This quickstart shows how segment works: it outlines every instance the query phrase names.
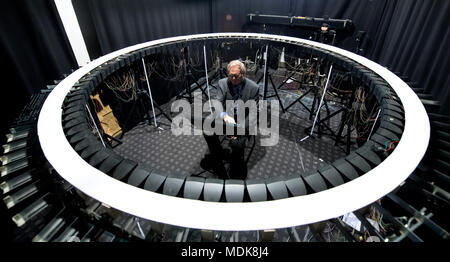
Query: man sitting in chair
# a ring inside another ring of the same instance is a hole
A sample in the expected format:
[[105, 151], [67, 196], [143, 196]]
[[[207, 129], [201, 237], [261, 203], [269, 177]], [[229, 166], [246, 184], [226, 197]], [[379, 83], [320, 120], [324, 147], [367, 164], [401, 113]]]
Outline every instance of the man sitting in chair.
[[[201, 167], [207, 170], [213, 170], [221, 178], [232, 178], [245, 179], [247, 175], [247, 166], [244, 160], [244, 152], [248, 136], [244, 135], [235, 135], [231, 136], [229, 143], [232, 150], [231, 153], [222, 148], [218, 135], [214, 134], [208, 135], [204, 133], [204, 137], [208, 145], [210, 154], [206, 154], [200, 163]], [[245, 77], [246, 73], [245, 65], [240, 60], [233, 60], [227, 65], [228, 77], [219, 80], [218, 85], [218, 91], [215, 99], [221, 102], [225, 109], [227, 100], [231, 100], [235, 101], [242, 100], [244, 103], [249, 100], [254, 100], [258, 104], [259, 96], [259, 86], [253, 81]], [[234, 108], [234, 115], [226, 112], [220, 113], [220, 117], [225, 122], [232, 124], [236, 124], [237, 120], [237, 112], [238, 108]], [[223, 164], [224, 160], [230, 160], [230, 171], [228, 176]], [[248, 115], [246, 111], [246, 119]]]

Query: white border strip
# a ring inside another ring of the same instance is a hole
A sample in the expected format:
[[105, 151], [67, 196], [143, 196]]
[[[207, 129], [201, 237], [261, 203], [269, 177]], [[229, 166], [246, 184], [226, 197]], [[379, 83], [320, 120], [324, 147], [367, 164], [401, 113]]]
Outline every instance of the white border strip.
[[[183, 36], [157, 40], [124, 48], [99, 58], [79, 69], [60, 82], [48, 97], [43, 106], [38, 121], [38, 134], [42, 149], [47, 159], [61, 176], [84, 193], [114, 208], [136, 216], [158, 222], [190, 228], [233, 231], [283, 228], [312, 223], [337, 217], [363, 207], [374, 202], [392, 191], [412, 173], [424, 155], [429, 142], [430, 128], [428, 117], [420, 100], [405, 82], [382, 66], [356, 54], [339, 48], [307, 40], [283, 36], [247, 33], [218, 33]], [[75, 83], [86, 74], [98, 66], [120, 55], [146, 47], [178, 40], [192, 40], [207, 37], [215, 38], [240, 37], [254, 37], [277, 41], [292, 41], [322, 48], [347, 57], [369, 68], [379, 75], [391, 85], [402, 101], [405, 111], [405, 123], [403, 135], [394, 152], [378, 166], [362, 176], [344, 184], [318, 193], [272, 201], [243, 203], [218, 203], [174, 197], [156, 193], [135, 187], [112, 178], [91, 166], [74, 151], [64, 135], [61, 118], [63, 100]]]
[[56, 6], [68, 38], [70, 43], [77, 62], [80, 67], [90, 62], [90, 59], [80, 27], [72, 4], [72, 0], [53, 0]]

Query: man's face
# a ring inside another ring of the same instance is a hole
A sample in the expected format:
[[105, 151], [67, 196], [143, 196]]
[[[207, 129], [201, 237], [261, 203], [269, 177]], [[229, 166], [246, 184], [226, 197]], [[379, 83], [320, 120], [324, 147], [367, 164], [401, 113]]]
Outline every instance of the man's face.
[[228, 74], [230, 80], [233, 85], [237, 85], [241, 83], [243, 77], [242, 76], [239, 65], [235, 65], [235, 66], [230, 67]]

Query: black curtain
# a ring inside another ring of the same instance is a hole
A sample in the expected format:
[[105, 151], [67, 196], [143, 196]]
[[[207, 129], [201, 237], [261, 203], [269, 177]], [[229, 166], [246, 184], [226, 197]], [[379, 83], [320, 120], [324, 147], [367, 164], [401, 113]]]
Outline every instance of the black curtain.
[[[446, 105], [450, 102], [449, 79], [449, 27], [450, 0], [404, 0], [400, 1], [378, 0], [357, 1], [353, 0], [281, 0], [277, 1], [263, 0], [211, 0], [187, 1], [177, 0], [155, 1], [133, 0], [129, 1], [117, 0], [73, 0], [80, 23], [88, 45], [98, 45], [97, 56], [134, 44], [165, 37], [210, 32], [233, 32], [248, 31], [307, 37], [311, 32], [301, 34], [301, 29], [297, 27], [262, 25], [249, 27], [247, 14], [256, 13], [273, 15], [323, 17], [339, 19], [349, 19], [353, 21], [353, 29], [348, 32], [338, 32], [336, 46], [355, 52], [357, 45], [355, 39], [361, 30], [365, 32], [360, 53], [370, 59], [387, 67], [401, 76], [407, 77], [410, 82], [416, 82], [418, 88], [423, 88], [442, 103], [441, 113], [450, 113], [450, 108]], [[90, 48], [90, 52], [96, 48]]]
[[3, 63], [1, 72], [2, 90], [0, 109], [2, 113], [2, 133], [18, 115], [32, 94], [44, 88], [56, 79], [61, 79], [64, 73], [69, 73], [71, 68], [76, 68], [76, 61], [67, 38], [53, 0], [36, 0], [32, 1], [22, 0], [2, 1], [0, 12], [0, 56]]
[[441, 113], [450, 114], [450, 71], [450, 53], [448, 49], [450, 42], [449, 32], [450, 24], [450, 1], [446, 0], [404, 0], [402, 1], [388, 1], [380, 21], [380, 26], [375, 36], [373, 47], [368, 57], [402, 76], [408, 77], [409, 81], [417, 83], [416, 88], [424, 88], [426, 93], [432, 94], [435, 99], [441, 102]]
[[[95, 52], [94, 57], [100, 56], [128, 46], [148, 41], [167, 37], [211, 32], [211, 23], [210, 0], [156, 0], [152, 1], [140, 0], [72, 0], [78, 19], [84, 21], [80, 23], [86, 42], [96, 44], [91, 42], [98, 42], [99, 50]], [[95, 30], [95, 34], [91, 33]]]
[[[449, 33], [450, 23], [450, 0], [405, 0], [399, 1], [377, 0], [360, 1], [348, 0], [318, 0], [312, 1], [304, 0], [260, 1], [219, 0], [213, 2], [214, 31], [241, 31], [243, 26], [248, 22], [246, 15], [250, 13], [256, 13], [272, 15], [323, 17], [352, 20], [354, 27], [351, 32], [338, 32], [336, 46], [355, 52], [357, 46], [356, 37], [360, 31], [365, 31], [360, 54], [388, 68], [400, 76], [405, 77], [409, 83], [417, 83], [413, 87], [424, 88], [426, 93], [432, 94], [435, 99], [441, 101], [441, 113], [450, 114], [450, 53], [447, 49], [450, 45]], [[304, 37], [308, 36], [300, 33], [300, 28], [294, 28], [266, 25], [263, 31], [261, 25], [259, 29], [251, 28], [256, 31], [277, 34], [283, 34]]]

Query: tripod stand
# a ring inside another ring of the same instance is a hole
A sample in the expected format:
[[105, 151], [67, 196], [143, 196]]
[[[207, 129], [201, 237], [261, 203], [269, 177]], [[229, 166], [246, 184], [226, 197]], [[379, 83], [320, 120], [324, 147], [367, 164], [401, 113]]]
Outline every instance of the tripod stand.
[[133, 102], [133, 104], [130, 110], [127, 115], [125, 122], [123, 126], [123, 131], [119, 138], [120, 139], [122, 139], [127, 129], [128, 129], [131, 118], [136, 112], [139, 108], [141, 113], [143, 112], [144, 113], [143, 118], [149, 121], [151, 120], [150, 117], [149, 112], [146, 112], [145, 106], [142, 96], [143, 98], [144, 92], [141, 90], [136, 90], [136, 98]]
[[[301, 75], [301, 81], [294, 79], [293, 80], [293, 76], [299, 72], [300, 66], [290, 67], [295, 70], [291, 71], [286, 70], [285, 77], [279, 85], [280, 86], [275, 86], [273, 79], [271, 74], [269, 74], [267, 63], [267, 55], [266, 57], [266, 63], [264, 67], [264, 74], [258, 79], [258, 83], [264, 78], [265, 82], [264, 87], [264, 99], [276, 96], [280, 103], [281, 108], [283, 113], [287, 112], [288, 109], [293, 106], [297, 103], [300, 103], [309, 113], [309, 119], [311, 120], [313, 116], [315, 109], [316, 105], [319, 101], [319, 89], [318, 84], [313, 82], [319, 81], [314, 79], [312, 84], [308, 83], [309, 76], [305, 76], [305, 72], [300, 71]], [[294, 81], [300, 84], [300, 88], [306, 82], [308, 89], [305, 93], [300, 95], [293, 101], [288, 103], [288, 105], [280, 99], [279, 91], [289, 80]], [[315, 62], [316, 58], [314, 60], [311, 52], [311, 57], [306, 61], [310, 61], [311, 70], [315, 70], [318, 72], [314, 75], [320, 75], [320, 71], [321, 65], [319, 61]], [[311, 92], [314, 94], [313, 101], [311, 109], [306, 106], [301, 100]], [[268, 85], [266, 84], [270, 80], [275, 94], [270, 96], [267, 96]], [[325, 106], [329, 114], [328, 104], [325, 100]], [[266, 46], [266, 51], [268, 54], [268, 46]]]
[[[171, 117], [165, 113], [163, 109], [153, 100], [148, 78], [147, 72], [144, 59], [142, 58], [143, 69], [145, 77], [145, 81], [140, 78], [142, 81], [135, 80], [133, 84], [135, 85], [136, 89], [136, 97], [130, 110], [127, 116], [123, 127], [124, 131], [119, 138], [122, 139], [128, 127], [131, 118], [135, 113], [139, 108], [142, 115], [143, 112], [143, 120], [147, 120], [150, 126], [153, 119], [156, 128], [158, 126], [156, 122], [156, 117], [162, 115], [166, 117], [170, 122], [172, 121]], [[151, 111], [150, 113], [150, 109], [151, 108], [147, 109], [148, 105], [146, 105], [146, 100], [147, 102], [149, 97], [151, 104], [152, 111]], [[148, 92], [145, 91], [143, 87], [143, 82], [147, 82]], [[159, 110], [159, 114], [155, 114], [155, 106]], [[134, 68], [133, 75], [140, 71]], [[151, 116], [151, 112], [152, 112], [153, 117]]]
[[[156, 117], [162, 114], [163, 115], [171, 122], [172, 122], [172, 120], [161, 108], [153, 99], [151, 90], [150, 85], [149, 78], [148, 78], [146, 66], [144, 58], [142, 58], [142, 64], [144, 72], [146, 82], [148, 90], [148, 95], [150, 99], [152, 109], [154, 125], [159, 128], [156, 121]], [[155, 107], [157, 107], [160, 112], [158, 115], [155, 115]]]
[[[312, 83], [308, 83], [309, 77], [305, 77], [305, 73], [301, 72], [302, 76], [300, 81], [294, 79], [292, 80], [300, 84], [300, 88], [305, 84], [307, 85], [308, 89], [305, 93], [301, 95], [287, 106], [285, 108], [286, 111], [291, 107], [297, 103], [300, 103], [309, 113], [309, 119], [311, 120], [313, 116], [314, 112], [314, 109], [319, 99], [318, 97], [319, 91], [318, 83], [314, 83], [315, 81], [319, 81], [320, 80], [315, 80], [313, 79]], [[310, 93], [311, 92], [313, 92], [313, 102], [310, 110], [301, 100]], [[278, 88], [280, 89], [283, 85], [287, 83], [288, 80], [298, 72], [296, 68], [295, 68], [291, 75], [282, 82]], [[311, 70], [313, 70], [314, 66], [312, 62], [312, 56], [309, 60], [311, 64]], [[320, 70], [319, 72], [320, 65], [316, 65], [319, 76], [320, 74]], [[325, 99], [325, 106], [327, 110], [327, 112], [329, 111], [327, 103]]]
[[[348, 99], [343, 107], [334, 112], [330, 114], [328, 109], [327, 113], [328, 113], [327, 117], [320, 119], [320, 108], [318, 108], [318, 120], [316, 124], [318, 127], [317, 133], [320, 138], [323, 132], [322, 130], [322, 126], [330, 132], [328, 135], [331, 135], [335, 140], [335, 145], [339, 145], [340, 141], [342, 137], [343, 130], [345, 125], [347, 125], [347, 129], [345, 137], [347, 138], [345, 143], [346, 147], [345, 151], [348, 155], [350, 153], [351, 137], [351, 131], [350, 124], [346, 122], [347, 118], [352, 112], [352, 104], [355, 98], [355, 93], [357, 88], [352, 87], [350, 99]], [[338, 132], [336, 134], [330, 126], [325, 123], [325, 121], [329, 121], [332, 118], [336, 116], [342, 112], [342, 114]], [[311, 126], [307, 128], [306, 127], [305, 131], [310, 130], [314, 127]]]
[[[185, 76], [184, 83], [184, 90], [177, 97], [177, 99], [184, 98], [188, 100], [190, 104], [191, 103], [193, 102], [193, 98], [192, 93], [198, 89], [200, 89], [203, 94], [207, 97], [209, 97], [206, 91], [207, 87], [203, 88], [202, 89], [202, 84], [199, 83], [198, 79], [196, 79], [192, 73], [193, 69], [191, 64], [187, 62], [189, 59], [189, 52], [188, 47], [184, 47], [181, 52], [181, 55], [183, 63]], [[218, 75], [222, 76], [222, 73], [219, 67], [219, 70], [215, 72], [213, 76], [212, 75], [212, 79], [215, 79]], [[193, 89], [192, 87], [195, 83], [195, 87]], [[206, 83], [206, 78], [205, 81]], [[192, 83], [194, 84], [189, 84]]]
[[[277, 88], [274, 83], [271, 74], [269, 74], [269, 67], [268, 63], [269, 55], [269, 45], [266, 45], [265, 56], [264, 72], [262, 76], [260, 77], [256, 83], [259, 84], [260, 81], [263, 80], [263, 100], [267, 100], [267, 98], [275, 97], [276, 96], [278, 100], [281, 107], [283, 114], [285, 110], [283, 106], [283, 103], [279, 96]], [[268, 88], [268, 83], [269, 79], [271, 81], [272, 87], [275, 93], [275, 95], [267, 96]], [[257, 72], [256, 70], [255, 75]], [[287, 81], [287, 80], [288, 79], [284, 80]]]

